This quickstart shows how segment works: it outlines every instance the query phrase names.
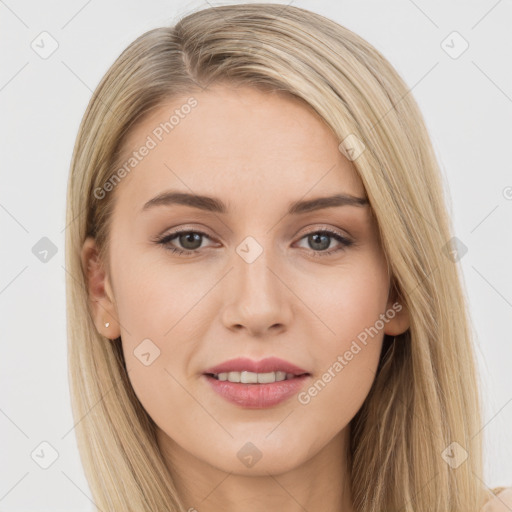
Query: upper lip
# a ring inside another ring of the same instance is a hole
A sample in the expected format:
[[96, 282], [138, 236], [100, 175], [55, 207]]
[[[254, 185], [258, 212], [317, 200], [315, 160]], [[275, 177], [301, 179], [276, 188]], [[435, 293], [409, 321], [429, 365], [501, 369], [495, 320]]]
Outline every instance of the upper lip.
[[203, 372], [205, 374], [216, 374], [228, 372], [238, 372], [247, 371], [257, 373], [266, 373], [280, 371], [297, 375], [308, 373], [307, 371], [289, 362], [279, 358], [274, 357], [270, 357], [257, 361], [247, 358], [240, 357], [240, 358], [231, 359], [208, 369]]

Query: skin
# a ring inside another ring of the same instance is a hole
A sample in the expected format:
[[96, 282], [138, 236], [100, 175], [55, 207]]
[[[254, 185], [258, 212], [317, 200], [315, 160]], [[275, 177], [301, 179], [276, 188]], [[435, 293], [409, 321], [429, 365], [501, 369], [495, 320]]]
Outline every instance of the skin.
[[[185, 505], [203, 512], [280, 510], [286, 512], [313, 510], [352, 511], [346, 456], [350, 422], [365, 400], [375, 376], [384, 334], [399, 335], [410, 326], [405, 307], [379, 331], [309, 403], [303, 405], [295, 396], [271, 408], [252, 410], [231, 404], [210, 389], [201, 372], [232, 357], [244, 356], [257, 360], [270, 356], [283, 358], [312, 373], [304, 389], [319, 379], [365, 328], [369, 328], [397, 301], [390, 294], [390, 278], [370, 206], [341, 206], [295, 215], [285, 214], [291, 201], [344, 193], [365, 198], [365, 190], [352, 162], [338, 150], [338, 140], [317, 114], [298, 99], [279, 93], [265, 94], [254, 89], [223, 84], [193, 95], [199, 103], [117, 186], [110, 241], [110, 271], [95, 258], [96, 248], [93, 238], [84, 241], [82, 263], [87, 270], [91, 304], [98, 332], [111, 339], [120, 335], [131, 383], [143, 407], [158, 425], [158, 442]], [[145, 202], [168, 189], [214, 196], [229, 204], [228, 214], [211, 213], [182, 205], [160, 206], [140, 212]], [[125, 145], [126, 155], [139, 148], [159, 123], [169, 119], [170, 112], [184, 104], [188, 98], [175, 98], [134, 128]], [[174, 254], [152, 240], [179, 227], [208, 234], [197, 241], [177, 237], [167, 246], [199, 249], [191, 257]], [[248, 235], [256, 239], [264, 252], [250, 265], [235, 250]], [[160, 349], [160, 355], [147, 367], [134, 354], [135, 348], [147, 337]], [[346, 248], [333, 237], [316, 244], [307, 235], [325, 228], [337, 232], [355, 243]], [[248, 468], [236, 455], [250, 441], [261, 453], [260, 461]]]

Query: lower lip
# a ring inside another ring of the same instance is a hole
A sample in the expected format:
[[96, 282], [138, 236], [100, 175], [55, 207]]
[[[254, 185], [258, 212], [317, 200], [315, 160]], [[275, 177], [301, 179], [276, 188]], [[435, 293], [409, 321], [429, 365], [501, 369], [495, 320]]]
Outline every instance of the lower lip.
[[303, 386], [309, 375], [305, 375], [282, 381], [264, 384], [256, 384], [234, 383], [227, 381], [221, 381], [210, 376], [202, 374], [206, 379], [214, 391], [231, 403], [247, 408], [258, 409], [266, 408], [280, 403], [286, 400], [298, 392]]

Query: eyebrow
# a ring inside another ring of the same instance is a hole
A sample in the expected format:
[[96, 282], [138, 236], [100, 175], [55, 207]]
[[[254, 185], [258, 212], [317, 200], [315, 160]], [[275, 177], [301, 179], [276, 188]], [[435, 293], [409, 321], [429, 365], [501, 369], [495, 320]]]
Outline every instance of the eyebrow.
[[[228, 207], [222, 200], [213, 197], [174, 191], [167, 191], [156, 196], [145, 203], [141, 211], [143, 212], [157, 206], [169, 206], [178, 204], [187, 206], [210, 212], [224, 214], [228, 212]], [[346, 206], [356, 206], [361, 207], [369, 204], [368, 199], [347, 194], [337, 194], [332, 196], [320, 197], [308, 200], [301, 200], [293, 202], [289, 205], [288, 214], [294, 215], [318, 210], [328, 208]]]

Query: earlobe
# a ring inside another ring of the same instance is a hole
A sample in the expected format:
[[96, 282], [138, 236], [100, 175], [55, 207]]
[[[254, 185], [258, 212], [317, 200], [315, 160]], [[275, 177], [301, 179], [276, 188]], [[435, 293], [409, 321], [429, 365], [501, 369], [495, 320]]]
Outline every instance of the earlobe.
[[409, 311], [405, 303], [399, 299], [400, 295], [395, 281], [393, 278], [391, 290], [387, 304], [386, 315], [389, 319], [383, 333], [394, 336], [397, 336], [405, 332], [410, 326], [410, 320]]
[[118, 318], [113, 294], [109, 278], [105, 270], [105, 266], [99, 257], [99, 250], [93, 237], [87, 237], [82, 247], [81, 256], [82, 266], [86, 279], [86, 284], [90, 308], [93, 320], [99, 333], [109, 339], [114, 339], [120, 336], [120, 332]]
[[409, 312], [405, 305], [396, 301], [390, 305], [390, 310], [388, 307], [388, 313], [387, 315], [390, 320], [386, 324], [384, 331], [384, 333], [393, 336], [397, 336], [403, 333], [410, 327], [410, 323]]

